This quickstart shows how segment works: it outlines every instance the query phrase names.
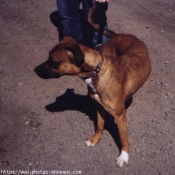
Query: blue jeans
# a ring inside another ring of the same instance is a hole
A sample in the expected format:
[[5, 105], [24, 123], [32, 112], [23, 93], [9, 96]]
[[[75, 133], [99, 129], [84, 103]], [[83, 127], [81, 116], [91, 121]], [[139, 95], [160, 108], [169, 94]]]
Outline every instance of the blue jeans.
[[[87, 16], [89, 9], [89, 8], [93, 2], [93, 0], [56, 0], [57, 5], [57, 9], [60, 17], [62, 26], [62, 30], [61, 35], [59, 39], [61, 40], [65, 37], [63, 36], [71, 36], [78, 42], [88, 46], [94, 48], [97, 43], [98, 34], [89, 24], [87, 20]], [[103, 36], [102, 43], [104, 43], [108, 41], [108, 39], [107, 38]], [[83, 10], [81, 11], [80, 11], [79, 7], [81, 1], [82, 3]]]

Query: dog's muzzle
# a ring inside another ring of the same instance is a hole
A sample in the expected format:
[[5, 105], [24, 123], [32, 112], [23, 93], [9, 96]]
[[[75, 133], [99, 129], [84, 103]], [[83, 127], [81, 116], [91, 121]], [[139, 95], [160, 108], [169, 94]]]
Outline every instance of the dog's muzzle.
[[45, 62], [35, 68], [34, 71], [40, 78], [44, 79], [57, 78], [61, 77], [58, 73], [54, 71], [50, 68], [48, 67], [47, 62]]

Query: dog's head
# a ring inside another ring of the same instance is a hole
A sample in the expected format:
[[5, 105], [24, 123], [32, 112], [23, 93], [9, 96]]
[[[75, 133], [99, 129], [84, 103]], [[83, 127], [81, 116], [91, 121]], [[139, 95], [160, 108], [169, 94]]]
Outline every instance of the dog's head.
[[57, 45], [49, 52], [49, 57], [47, 61], [41, 64], [35, 68], [35, 73], [40, 77], [44, 79], [53, 78], [58, 78], [62, 76], [63, 75], [78, 75], [79, 72], [80, 74], [81, 68], [82, 63], [83, 65], [84, 59], [84, 54], [80, 48], [79, 45], [73, 38], [69, 37], [65, 37], [63, 41], [59, 42], [61, 43]]

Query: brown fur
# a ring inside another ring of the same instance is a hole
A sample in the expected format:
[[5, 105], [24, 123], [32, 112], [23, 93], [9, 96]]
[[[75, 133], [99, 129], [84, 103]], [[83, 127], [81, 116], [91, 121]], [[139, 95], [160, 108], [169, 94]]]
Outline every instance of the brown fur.
[[[123, 151], [129, 153], [128, 133], [127, 129], [126, 114], [125, 101], [129, 98], [144, 84], [148, 77], [151, 71], [151, 63], [149, 57], [148, 50], [144, 43], [134, 36], [126, 34], [116, 34], [109, 31], [104, 31], [109, 34], [111, 38], [110, 41], [103, 46], [101, 53], [78, 43], [70, 37], [67, 37], [51, 50], [49, 55], [49, 59], [45, 62], [38, 66], [34, 71], [42, 78], [58, 78], [64, 75], [73, 75], [81, 77], [90, 73], [93, 71], [102, 59], [102, 55], [104, 58], [104, 62], [99, 73], [92, 78], [92, 83], [97, 92], [98, 97], [94, 97], [95, 94], [90, 90], [92, 89], [88, 87], [90, 96], [100, 103], [109, 114], [114, 117], [114, 119], [117, 124], [119, 132], [122, 148]], [[92, 147], [98, 142], [101, 137], [104, 128], [105, 116], [105, 112], [100, 110], [100, 108], [97, 108], [97, 129], [94, 135], [88, 139]]]

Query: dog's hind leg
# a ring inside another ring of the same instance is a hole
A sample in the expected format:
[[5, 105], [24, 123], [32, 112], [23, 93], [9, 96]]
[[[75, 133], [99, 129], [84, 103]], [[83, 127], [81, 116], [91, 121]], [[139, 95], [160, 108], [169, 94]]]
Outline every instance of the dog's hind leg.
[[129, 150], [128, 133], [127, 127], [126, 116], [126, 111], [124, 108], [122, 112], [120, 115], [113, 115], [114, 119], [117, 124], [118, 129], [121, 143], [122, 148], [121, 151], [120, 155], [117, 160], [117, 164], [118, 166], [123, 167], [124, 164], [128, 164], [129, 156]]
[[96, 104], [97, 108], [97, 124], [96, 131], [94, 135], [88, 139], [87, 138], [86, 145], [89, 146], [95, 146], [101, 138], [104, 130], [105, 116], [106, 112], [103, 108], [103, 107], [98, 104]]
[[121, 151], [120, 155], [117, 159], [117, 164], [119, 167], [123, 167], [125, 165], [123, 164], [128, 164], [129, 156], [129, 149], [128, 134], [126, 118], [126, 111], [125, 107], [122, 103], [117, 105], [118, 106], [115, 110], [106, 105], [105, 108], [109, 113], [110, 115], [114, 117], [114, 120], [117, 125], [117, 126], [119, 133], [120, 140], [121, 144]]

